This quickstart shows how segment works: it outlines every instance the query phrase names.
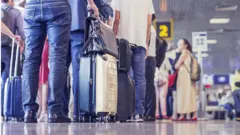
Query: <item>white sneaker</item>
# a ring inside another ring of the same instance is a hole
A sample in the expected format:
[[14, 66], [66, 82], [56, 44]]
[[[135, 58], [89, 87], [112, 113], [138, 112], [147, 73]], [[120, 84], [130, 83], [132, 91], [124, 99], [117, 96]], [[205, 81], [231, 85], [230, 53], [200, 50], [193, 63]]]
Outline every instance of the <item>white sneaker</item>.
[[39, 118], [38, 121], [39, 122], [48, 122], [48, 113], [42, 113]]
[[140, 123], [144, 122], [143, 117], [144, 116], [139, 115], [135, 115], [134, 118], [134, 122], [139, 123]]

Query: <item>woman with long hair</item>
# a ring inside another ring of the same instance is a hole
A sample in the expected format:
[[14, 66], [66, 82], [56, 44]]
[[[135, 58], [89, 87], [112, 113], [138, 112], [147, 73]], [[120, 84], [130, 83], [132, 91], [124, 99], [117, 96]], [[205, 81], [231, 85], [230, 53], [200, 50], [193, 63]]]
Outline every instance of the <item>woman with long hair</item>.
[[188, 40], [184, 39], [180, 39], [178, 42], [178, 51], [181, 52], [181, 53], [180, 57], [175, 65], [175, 67], [178, 71], [177, 88], [177, 113], [181, 115], [180, 116], [178, 119], [178, 120], [183, 121], [185, 120], [185, 114], [190, 115], [192, 112], [193, 114], [191, 120], [196, 121], [197, 119], [197, 105], [196, 98], [197, 100], [196, 91], [196, 85], [195, 83], [191, 81], [190, 72], [188, 71], [191, 71], [192, 48]]

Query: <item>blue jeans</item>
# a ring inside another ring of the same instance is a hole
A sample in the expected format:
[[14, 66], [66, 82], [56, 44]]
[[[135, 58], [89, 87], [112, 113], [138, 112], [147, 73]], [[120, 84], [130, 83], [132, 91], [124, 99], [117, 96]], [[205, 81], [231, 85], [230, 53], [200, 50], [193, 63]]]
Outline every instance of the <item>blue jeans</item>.
[[232, 94], [234, 100], [236, 113], [236, 117], [240, 117], [240, 90], [235, 90]]
[[35, 102], [37, 94], [39, 77], [39, 69], [41, 61], [41, 56], [45, 39], [48, 34], [49, 46], [49, 61], [50, 65], [49, 80], [48, 108], [49, 113], [63, 113], [63, 100], [62, 100], [64, 88], [66, 80], [66, 59], [70, 34], [71, 16], [70, 6], [67, 0], [27, 0], [24, 13], [24, 26], [26, 38], [25, 43], [25, 59], [23, 65], [23, 79], [22, 83], [23, 97], [23, 103], [24, 111], [27, 112], [30, 110], [37, 112], [38, 108], [38, 104]]
[[227, 112], [228, 117], [232, 119], [233, 117], [233, 112], [232, 114], [233, 109], [234, 109], [232, 104], [227, 103], [223, 105], [224, 108]]
[[[84, 32], [80, 30], [76, 31], [72, 31], [70, 34], [70, 45], [69, 54], [70, 54], [67, 59], [71, 61], [72, 61], [72, 72], [73, 84], [72, 84], [74, 99], [74, 118], [78, 118], [79, 116], [79, 109], [78, 100], [79, 82], [79, 72], [80, 62], [78, 58], [79, 55], [82, 48], [84, 44]], [[67, 63], [69, 63], [68, 61]]]
[[[68, 115], [69, 111], [69, 106], [70, 96], [71, 84], [69, 87], [68, 82], [69, 81], [71, 81], [66, 79], [64, 90], [63, 97], [63, 110], [65, 115]], [[71, 56], [70, 58], [71, 54], [71, 47], [68, 47], [68, 51], [66, 61], [66, 65], [67, 69], [69, 69], [71, 62]], [[66, 71], [66, 76], [68, 76], [69, 72], [69, 70]]]
[[231, 104], [227, 103], [228, 104], [224, 104], [223, 106], [225, 110], [229, 113], [231, 113], [233, 109], [233, 106]]
[[146, 49], [142, 47], [132, 47], [132, 53], [133, 51], [132, 58], [132, 67], [130, 71], [131, 76], [135, 83], [136, 94], [135, 103], [135, 109], [134, 114], [139, 115], [144, 115], [145, 111], [145, 100], [146, 86], [145, 69], [145, 63]]

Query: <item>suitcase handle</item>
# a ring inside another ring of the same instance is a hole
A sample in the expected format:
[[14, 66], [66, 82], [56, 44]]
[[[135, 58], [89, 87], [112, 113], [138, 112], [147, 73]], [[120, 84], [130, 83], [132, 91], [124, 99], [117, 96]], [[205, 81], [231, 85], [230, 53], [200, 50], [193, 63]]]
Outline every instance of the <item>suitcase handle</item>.
[[9, 77], [13, 76], [12, 75], [12, 71], [13, 61], [14, 47], [15, 39], [12, 39], [12, 46], [11, 51], [10, 64]]
[[20, 46], [21, 45], [17, 44], [17, 48], [16, 53], [15, 63], [14, 76], [15, 78], [17, 75], [18, 63], [19, 55], [19, 51], [20, 53], [19, 48], [20, 50]]
[[[12, 39], [12, 46], [11, 51], [10, 66], [9, 77], [12, 77], [13, 70], [13, 61], [14, 53], [15, 39]], [[18, 42], [17, 45], [15, 60], [14, 73], [13, 75], [16, 76], [17, 76], [17, 69], [18, 65], [19, 51], [20, 46]]]

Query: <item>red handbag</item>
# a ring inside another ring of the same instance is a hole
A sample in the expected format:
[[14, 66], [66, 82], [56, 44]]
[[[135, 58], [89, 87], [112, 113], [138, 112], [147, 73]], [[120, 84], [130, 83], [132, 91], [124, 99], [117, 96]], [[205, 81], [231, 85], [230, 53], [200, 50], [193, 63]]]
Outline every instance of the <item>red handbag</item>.
[[174, 71], [174, 74], [169, 75], [168, 78], [168, 88], [171, 88], [175, 83], [177, 77], [178, 71], [178, 69], [175, 73]]

